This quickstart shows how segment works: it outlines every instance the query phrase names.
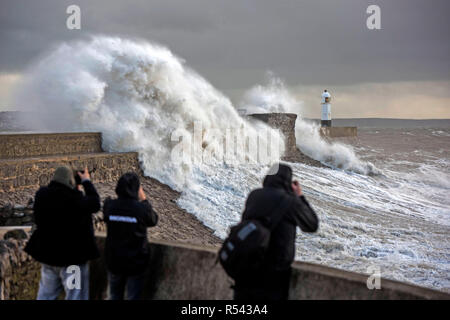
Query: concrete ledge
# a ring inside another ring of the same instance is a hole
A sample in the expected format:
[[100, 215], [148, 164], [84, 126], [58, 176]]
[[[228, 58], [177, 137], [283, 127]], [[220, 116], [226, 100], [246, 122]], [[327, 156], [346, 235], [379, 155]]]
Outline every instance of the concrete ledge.
[[30, 157], [54, 155], [80, 154], [83, 153], [99, 153], [103, 151], [101, 146], [102, 140], [101, 133], [91, 133], [52, 133], [30, 134], [0, 134], [0, 159], [7, 159], [25, 157]]
[[254, 114], [248, 115], [248, 117], [262, 121], [266, 123], [271, 127], [275, 129], [279, 129], [283, 135], [285, 139], [285, 156], [288, 157], [297, 152], [295, 133], [295, 124], [297, 116], [296, 114], [288, 113], [266, 113], [264, 114]]
[[303, 163], [311, 166], [320, 167], [325, 167], [322, 163], [309, 157], [304, 154], [298, 149], [296, 144], [295, 127], [297, 116], [296, 114], [288, 113], [266, 113], [262, 114], [251, 114], [246, 116], [250, 119], [256, 119], [262, 121], [266, 123], [271, 127], [275, 129], [279, 129], [284, 136], [285, 146], [285, 152], [282, 158], [283, 161]]
[[[217, 248], [207, 248], [174, 242], [160, 241], [150, 241], [151, 254], [150, 265], [147, 272], [143, 299], [232, 299], [233, 292], [231, 288], [233, 281], [226, 274], [217, 262]], [[366, 285], [367, 275], [344, 271], [324, 266], [308, 263], [294, 262], [290, 290], [290, 300], [313, 299], [450, 299], [450, 295], [442, 292], [386, 279], [381, 279], [381, 290], [369, 290]], [[103, 261], [100, 259], [91, 263], [94, 276], [91, 279], [92, 299], [106, 298], [106, 269]], [[98, 241], [99, 247], [104, 248], [104, 234], [98, 234]]]
[[321, 127], [320, 130], [320, 135], [324, 137], [332, 138], [343, 137], [356, 137], [357, 135], [357, 127]]
[[[196, 246], [177, 242], [161, 241], [150, 241], [150, 263], [146, 272], [143, 299], [169, 300], [178, 299], [202, 299], [207, 300], [222, 299], [227, 300], [232, 298], [233, 292], [231, 288], [233, 282], [226, 274], [217, 262], [217, 248]], [[450, 300], [450, 294], [386, 279], [381, 279], [381, 290], [369, 290], [366, 285], [367, 275], [344, 271], [316, 264], [296, 262], [293, 267], [290, 289], [290, 299], [411, 299], [441, 299]], [[39, 280], [39, 264], [22, 251], [26, 241], [12, 239], [0, 241], [0, 291], [3, 299], [34, 299], [37, 291]], [[91, 299], [105, 299], [107, 287], [107, 272], [103, 257], [90, 262], [90, 291]], [[105, 233], [96, 233], [100, 253], [104, 251]], [[0, 229], [2, 234], [12, 228], [5, 230]]]
[[0, 160], [0, 192], [17, 191], [22, 189], [41, 186], [49, 183], [55, 169], [62, 165], [69, 165], [76, 169], [81, 169], [87, 166], [92, 173], [92, 178], [97, 182], [116, 182], [122, 174], [129, 171], [140, 172], [138, 157], [136, 152], [128, 153], [99, 153], [45, 157], [41, 157], [18, 159], [6, 159]]

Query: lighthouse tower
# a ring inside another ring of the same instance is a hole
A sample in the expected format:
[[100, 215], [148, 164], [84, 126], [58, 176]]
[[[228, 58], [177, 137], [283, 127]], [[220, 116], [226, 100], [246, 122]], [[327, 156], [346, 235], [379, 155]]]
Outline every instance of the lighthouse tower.
[[322, 95], [322, 100], [321, 104], [322, 106], [321, 125], [323, 127], [331, 127], [332, 123], [331, 118], [331, 106], [330, 102], [331, 100], [331, 96], [329, 92], [325, 89]]

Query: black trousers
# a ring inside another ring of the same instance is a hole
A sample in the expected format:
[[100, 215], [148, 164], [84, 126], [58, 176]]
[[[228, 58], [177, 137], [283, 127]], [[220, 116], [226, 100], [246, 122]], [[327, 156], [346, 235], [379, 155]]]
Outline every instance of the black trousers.
[[125, 289], [126, 291], [126, 296], [127, 300], [139, 300], [141, 296], [142, 291], [144, 282], [144, 274], [140, 274], [132, 276], [121, 275], [108, 272], [109, 288], [109, 300], [124, 300]]
[[240, 280], [235, 280], [234, 293], [234, 300], [240, 301], [263, 300], [269, 301], [288, 300], [289, 295], [289, 291], [291, 268], [282, 271], [274, 270], [268, 270], [253, 274]]

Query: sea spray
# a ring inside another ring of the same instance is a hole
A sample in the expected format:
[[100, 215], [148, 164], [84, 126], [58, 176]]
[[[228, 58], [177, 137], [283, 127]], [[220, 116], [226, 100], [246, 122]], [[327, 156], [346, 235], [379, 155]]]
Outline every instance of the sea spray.
[[239, 107], [240, 110], [245, 110], [246, 114], [255, 113], [289, 112], [297, 114], [295, 131], [297, 147], [304, 153], [310, 157], [332, 167], [367, 175], [378, 174], [379, 170], [372, 164], [367, 162], [361, 161], [356, 155], [351, 146], [336, 142], [329, 142], [323, 139], [320, 135], [318, 126], [313, 123], [303, 120], [301, 115], [303, 102], [297, 100], [288, 90], [281, 79], [276, 77], [272, 73], [268, 73], [267, 85], [257, 85], [245, 92]]
[[[251, 124], [240, 117], [230, 100], [213, 87], [202, 77], [184, 65], [183, 61], [171, 53], [167, 48], [144, 41], [133, 41], [114, 37], [94, 36], [90, 40], [70, 42], [61, 44], [29, 68], [17, 93], [16, 104], [26, 111], [32, 111], [31, 126], [47, 130], [98, 131], [103, 133], [103, 148], [108, 151], [137, 151], [145, 174], [154, 177], [180, 191], [194, 182], [190, 178], [194, 166], [204, 165], [191, 160], [202, 156], [207, 147], [210, 154], [227, 152], [224, 143], [219, 143], [216, 150], [210, 150], [231, 133], [230, 141], [243, 136], [256, 137], [261, 145], [267, 142], [269, 149], [266, 162], [278, 161], [284, 149], [283, 139], [278, 132], [261, 123]], [[261, 156], [250, 152], [239, 155], [241, 161], [260, 164]], [[189, 151], [188, 157], [179, 157], [174, 161], [174, 148], [181, 143], [188, 146], [183, 151]], [[201, 124], [200, 143], [193, 144], [193, 131], [196, 123]]]
[[[212, 229], [220, 237], [225, 237], [229, 227], [240, 219], [246, 198], [251, 190], [260, 186], [268, 167], [251, 165], [232, 166], [224, 162], [213, 165], [175, 164], [171, 161], [171, 134], [178, 129], [189, 133], [194, 122], [201, 121], [205, 128], [219, 128], [221, 132], [231, 124], [247, 127], [257, 132], [265, 127], [253, 127], [238, 116], [230, 101], [165, 48], [144, 42], [105, 37], [94, 37], [91, 41], [62, 44], [30, 67], [18, 92], [17, 105], [34, 109], [33, 126], [40, 122], [49, 130], [93, 130], [103, 132], [104, 148], [109, 151], [138, 151], [146, 174], [154, 177], [183, 191], [177, 203]], [[326, 141], [320, 149], [321, 140], [314, 127], [306, 123], [297, 137], [299, 147], [311, 156], [338, 167], [340, 161], [346, 170], [312, 167], [305, 164], [292, 164], [295, 177], [301, 183], [303, 191], [320, 218], [320, 228], [317, 233], [305, 235], [299, 232], [297, 239], [296, 259], [364, 273], [368, 266], [375, 265], [381, 268], [383, 277], [406, 281], [450, 292], [448, 253], [448, 188], [442, 183], [433, 187], [421, 179], [412, 183], [410, 177], [414, 172], [398, 170], [388, 158], [384, 157], [376, 163], [386, 172], [386, 176], [368, 176], [351, 172], [360, 161], [363, 173], [366, 163], [358, 159], [351, 148], [333, 150]], [[301, 104], [291, 97], [280, 81], [276, 81], [271, 95], [264, 94], [269, 86], [260, 86], [248, 94], [242, 105], [264, 107], [273, 106], [265, 112], [293, 112], [301, 115]], [[380, 156], [369, 148], [363, 153], [374, 162]], [[430, 164], [442, 171], [448, 168], [447, 162], [443, 164]], [[426, 171], [426, 179], [434, 178]]]

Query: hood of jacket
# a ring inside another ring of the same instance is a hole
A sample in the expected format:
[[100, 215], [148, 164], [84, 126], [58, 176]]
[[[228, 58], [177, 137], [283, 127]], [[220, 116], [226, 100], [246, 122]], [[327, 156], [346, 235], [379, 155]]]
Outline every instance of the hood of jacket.
[[140, 185], [139, 178], [135, 173], [127, 173], [123, 175], [122, 175], [117, 184], [115, 191], [118, 197], [121, 198], [138, 199], [138, 193]]
[[292, 169], [288, 166], [283, 164], [279, 164], [278, 172], [275, 174], [266, 176], [263, 182], [263, 187], [268, 187], [282, 189], [288, 192], [288, 193], [292, 193], [293, 192], [292, 185]]

